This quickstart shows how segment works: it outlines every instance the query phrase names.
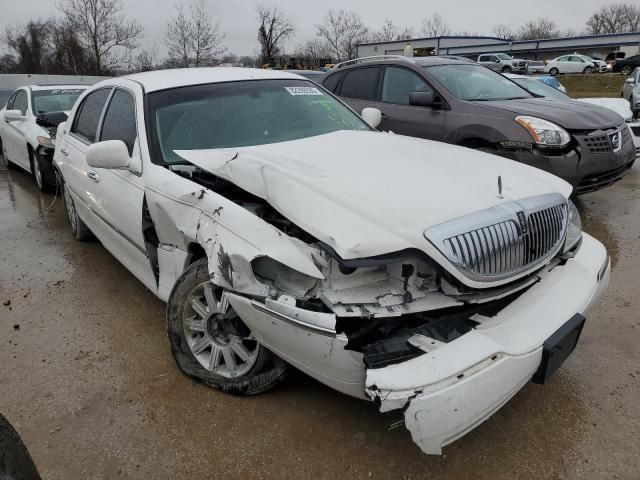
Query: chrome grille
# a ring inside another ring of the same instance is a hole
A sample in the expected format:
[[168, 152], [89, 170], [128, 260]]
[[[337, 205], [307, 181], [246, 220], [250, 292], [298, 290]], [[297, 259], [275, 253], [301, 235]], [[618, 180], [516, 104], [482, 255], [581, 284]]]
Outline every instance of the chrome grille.
[[491, 209], [466, 216], [426, 230], [425, 235], [450, 261], [472, 279], [488, 281], [511, 276], [534, 267], [557, 253], [565, 237], [567, 222], [567, 202], [560, 194], [551, 194], [515, 202], [507, 202]]

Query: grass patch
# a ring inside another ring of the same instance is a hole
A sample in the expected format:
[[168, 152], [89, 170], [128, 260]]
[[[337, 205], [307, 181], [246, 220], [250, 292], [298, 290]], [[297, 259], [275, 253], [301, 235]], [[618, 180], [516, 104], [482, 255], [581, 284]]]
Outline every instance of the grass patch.
[[619, 97], [624, 83], [627, 77], [620, 74], [612, 73], [608, 74], [574, 75], [562, 75], [558, 77], [560, 81], [567, 89], [569, 95], [576, 98], [597, 97]]

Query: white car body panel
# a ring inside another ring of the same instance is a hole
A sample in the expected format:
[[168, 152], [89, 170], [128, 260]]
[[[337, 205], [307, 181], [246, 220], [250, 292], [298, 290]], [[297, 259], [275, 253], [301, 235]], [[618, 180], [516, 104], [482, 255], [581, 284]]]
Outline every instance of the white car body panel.
[[629, 122], [633, 117], [629, 101], [623, 98], [611, 98], [600, 97], [596, 98], [581, 98], [577, 100], [607, 108], [614, 111], [620, 115], [625, 121]]
[[[89, 168], [84, 158], [87, 146], [68, 131], [68, 124], [60, 124], [54, 162], [72, 191], [81, 218], [115, 257], [162, 300], [167, 301], [179, 275], [188, 267], [194, 245], [201, 247], [207, 257], [211, 281], [225, 290], [230, 304], [260, 342], [290, 363], [329, 386], [354, 397], [380, 401], [382, 412], [406, 407], [405, 422], [417, 444], [427, 453], [439, 453], [441, 448], [485, 420], [524, 385], [538, 367], [543, 341], [574, 314], [584, 312], [606, 285], [608, 278], [598, 279], [609, 263], [605, 248], [596, 240], [584, 234], [581, 249], [563, 265], [540, 267], [520, 286], [485, 297], [486, 302], [528, 288], [493, 318], [485, 318], [478, 326], [447, 344], [418, 338], [424, 355], [379, 369], [365, 367], [362, 353], [345, 348], [350, 338], [339, 330], [339, 322], [389, 317], [459, 306], [461, 301], [439, 290], [403, 285], [393, 263], [384, 278], [373, 268], [347, 274], [334, 272], [335, 264], [315, 243], [308, 243], [287, 234], [235, 202], [170, 169], [151, 162], [143, 108], [144, 92], [211, 82], [300, 77], [282, 72], [219, 68], [153, 72], [105, 81], [95, 87], [119, 87], [131, 91], [136, 102], [137, 139], [130, 170], [95, 169], [100, 183], [88, 181]], [[530, 271], [498, 282], [482, 283], [470, 280], [449, 262], [424, 236], [425, 229], [504, 202], [553, 192], [567, 199], [572, 189], [565, 181], [536, 169], [495, 156], [446, 144], [376, 132], [341, 131], [314, 137], [268, 145], [227, 149], [178, 151], [187, 161], [267, 201], [281, 215], [335, 250], [344, 260], [370, 257], [413, 248], [423, 252], [464, 285], [480, 293], [516, 280]], [[273, 295], [274, 287], [257, 279], [252, 262], [264, 258], [275, 260], [304, 278], [304, 282], [290, 282], [289, 289], [305, 292], [309, 281], [325, 305], [332, 305], [330, 314], [300, 307], [294, 294]], [[157, 234], [157, 279], [148, 262], [153, 250], [143, 235], [143, 204]], [[70, 124], [84, 97], [80, 98], [70, 115]], [[471, 305], [482, 300], [467, 299]]]

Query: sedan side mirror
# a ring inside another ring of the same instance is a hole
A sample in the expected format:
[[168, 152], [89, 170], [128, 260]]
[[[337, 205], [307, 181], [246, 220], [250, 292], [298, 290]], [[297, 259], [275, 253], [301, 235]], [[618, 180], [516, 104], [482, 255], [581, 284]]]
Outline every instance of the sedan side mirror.
[[362, 109], [361, 115], [362, 119], [370, 126], [373, 128], [377, 128], [380, 124], [382, 120], [382, 113], [379, 109], [369, 107]]
[[123, 141], [119, 140], [108, 140], [95, 143], [88, 147], [86, 154], [86, 163], [90, 166], [95, 168], [116, 169], [128, 168], [130, 164], [130, 159], [127, 147]]
[[26, 116], [22, 114], [23, 113], [19, 110], [8, 110], [4, 112], [4, 117], [6, 121], [22, 121], [26, 120]]
[[422, 91], [417, 91], [415, 92], [411, 92], [409, 98], [409, 104], [412, 106], [419, 106], [436, 108], [441, 106], [441, 102], [440, 98], [435, 96], [434, 92]]

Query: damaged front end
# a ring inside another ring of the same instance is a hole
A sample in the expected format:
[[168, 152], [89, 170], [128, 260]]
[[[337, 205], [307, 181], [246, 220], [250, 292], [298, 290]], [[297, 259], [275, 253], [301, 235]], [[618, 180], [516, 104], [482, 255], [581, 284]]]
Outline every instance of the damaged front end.
[[[261, 183], [272, 173], [248, 161], [232, 168], [238, 154], [217, 162], [217, 168], [180, 167], [173, 172], [205, 188], [180, 196], [181, 212], [173, 205], [170, 212], [152, 192], [147, 192], [149, 208], [156, 224], [175, 225], [175, 229], [161, 228], [160, 242], [187, 251], [186, 239], [194, 239], [206, 253], [212, 283], [222, 288], [230, 305], [263, 346], [299, 369], [340, 392], [378, 402], [381, 412], [403, 409], [406, 425], [418, 445], [425, 453], [440, 453], [441, 448], [484, 421], [529, 381], [540, 365], [544, 341], [574, 315], [585, 311], [606, 284], [606, 253], [601, 245], [586, 234], [569, 241], [571, 205], [559, 193], [506, 203], [425, 230], [422, 249], [407, 241], [405, 250], [362, 258], [342, 258], [334, 236], [319, 238], [313, 225], [302, 224], [301, 217], [283, 215], [280, 200], [289, 183], [279, 178], [268, 185]], [[241, 172], [256, 181], [238, 181]], [[353, 253], [362, 245], [354, 241]], [[352, 233], [340, 238], [355, 238]]]

